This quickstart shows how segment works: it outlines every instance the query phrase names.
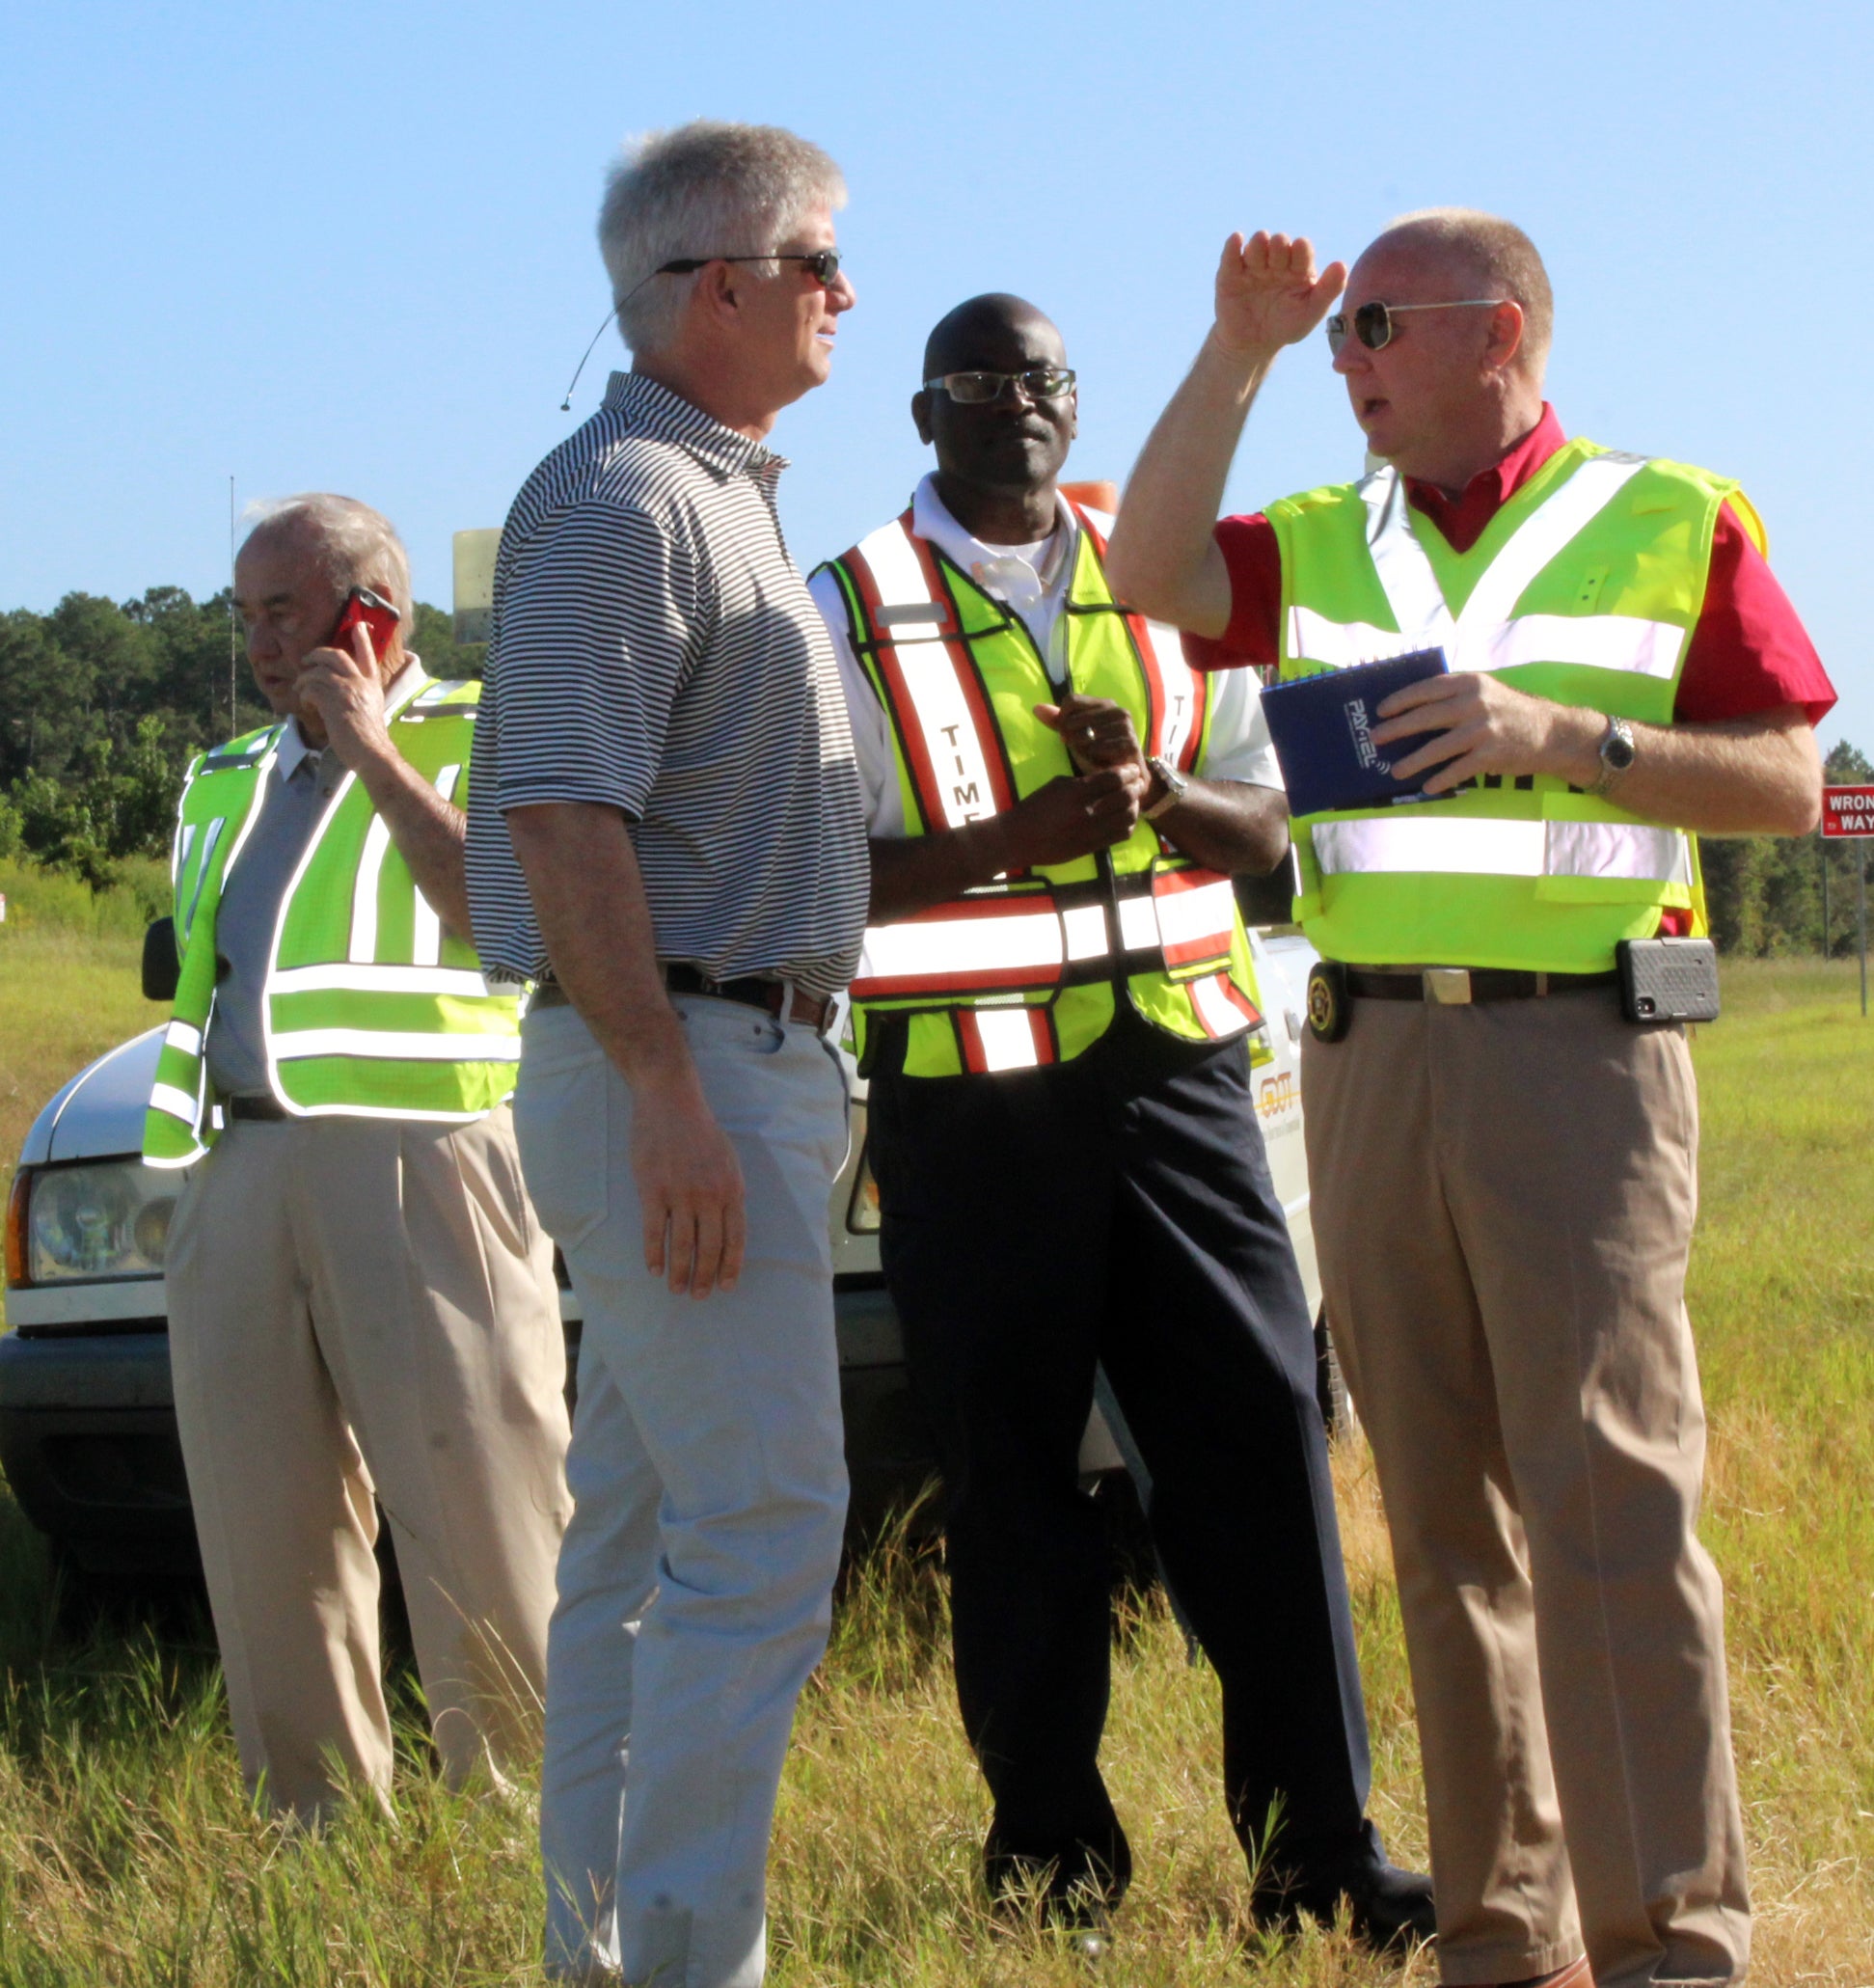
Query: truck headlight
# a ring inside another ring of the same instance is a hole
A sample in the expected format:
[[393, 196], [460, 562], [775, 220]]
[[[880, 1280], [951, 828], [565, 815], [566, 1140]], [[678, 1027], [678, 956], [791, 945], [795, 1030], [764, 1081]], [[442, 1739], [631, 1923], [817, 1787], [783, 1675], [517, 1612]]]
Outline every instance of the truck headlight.
[[27, 1189], [24, 1221], [24, 1280], [32, 1285], [161, 1275], [170, 1226], [181, 1182], [177, 1174], [128, 1160], [35, 1169]]

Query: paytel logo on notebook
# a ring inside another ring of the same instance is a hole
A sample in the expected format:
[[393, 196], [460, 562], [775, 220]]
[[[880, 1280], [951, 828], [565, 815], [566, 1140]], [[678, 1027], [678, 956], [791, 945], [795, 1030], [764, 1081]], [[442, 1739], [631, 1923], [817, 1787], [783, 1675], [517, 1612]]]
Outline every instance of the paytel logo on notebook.
[[1384, 776], [1392, 772], [1390, 762], [1380, 758], [1372, 737], [1372, 722], [1369, 716], [1367, 701], [1363, 696], [1347, 700], [1344, 710], [1357, 759], [1363, 769]]

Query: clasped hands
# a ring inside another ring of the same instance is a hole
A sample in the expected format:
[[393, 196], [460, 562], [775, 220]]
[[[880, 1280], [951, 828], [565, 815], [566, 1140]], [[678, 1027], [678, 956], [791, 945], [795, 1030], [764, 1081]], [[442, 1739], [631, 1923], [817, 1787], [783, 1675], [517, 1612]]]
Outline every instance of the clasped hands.
[[1076, 773], [1059, 776], [993, 819], [1008, 847], [1008, 867], [1023, 868], [1069, 861], [1127, 840], [1158, 783], [1147, 763], [1128, 712], [1115, 701], [1072, 693], [1058, 704], [1034, 705], [1035, 717], [1061, 736]]

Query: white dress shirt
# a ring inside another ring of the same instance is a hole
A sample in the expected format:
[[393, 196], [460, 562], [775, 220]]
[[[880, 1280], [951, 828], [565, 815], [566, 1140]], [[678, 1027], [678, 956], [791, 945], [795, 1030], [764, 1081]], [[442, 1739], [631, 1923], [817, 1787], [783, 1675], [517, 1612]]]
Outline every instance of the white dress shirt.
[[[1066, 500], [1057, 497], [1058, 523], [1049, 537], [1029, 546], [996, 546], [977, 539], [956, 521], [937, 493], [935, 476], [926, 476], [912, 498], [912, 526], [986, 591], [1005, 604], [1026, 626], [1056, 686], [1065, 689], [1067, 623], [1061, 613], [1075, 561], [1080, 527]], [[887, 714], [852, 647], [844, 597], [831, 571], [823, 567], [812, 576], [808, 586], [829, 628], [846, 698], [871, 837], [901, 838], [907, 831]], [[1199, 776], [1282, 790], [1282, 779], [1260, 706], [1260, 682], [1247, 667], [1209, 675], [1212, 706], [1208, 742], [1193, 770]], [[1101, 531], [1110, 531], [1111, 519], [1089, 512]]]

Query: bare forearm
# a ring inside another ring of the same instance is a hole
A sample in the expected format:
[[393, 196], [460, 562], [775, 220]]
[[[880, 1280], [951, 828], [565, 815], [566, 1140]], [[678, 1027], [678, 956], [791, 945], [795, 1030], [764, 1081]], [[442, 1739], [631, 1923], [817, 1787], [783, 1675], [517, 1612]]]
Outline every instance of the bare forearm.
[[1231, 465], [1248, 414], [1275, 354], [1235, 352], [1221, 344], [1213, 332], [1150, 435], [1127, 482], [1107, 552], [1106, 572], [1117, 598], [1147, 613], [1205, 636], [1220, 636], [1229, 622], [1229, 578], [1212, 536]]
[[527, 882], [555, 975], [607, 1054], [633, 1087], [673, 1077], [694, 1077], [688, 1047], [658, 966], [654, 928], [636, 855], [624, 818], [614, 809], [586, 803], [516, 807], [506, 815], [509, 833]]
[[1006, 838], [997, 818], [991, 817], [958, 830], [912, 837], [873, 839], [869, 844], [871, 862], [870, 923], [883, 924], [907, 917], [961, 895], [966, 889], [989, 883], [1007, 868]]
[[465, 871], [466, 817], [387, 743], [387, 750], [365, 759], [355, 770], [410, 870], [417, 888], [453, 937], [472, 941], [472, 924]]
[[[1802, 834], [1814, 830], [1820, 811], [1821, 765], [1812, 731], [1801, 707], [1792, 706], [1761, 718], [1674, 726], [1634, 725], [1636, 754], [1633, 766], [1611, 784], [1607, 798], [1637, 816], [1710, 835]], [[1590, 786], [1600, 774], [1598, 749], [1607, 722], [1599, 713], [1565, 707], [1551, 770], [1580, 786]]]
[[1154, 825], [1179, 852], [1207, 867], [1228, 875], [1266, 875], [1274, 869], [1290, 846], [1286, 797], [1280, 791], [1235, 781], [1191, 780], [1184, 800], [1156, 819]]

